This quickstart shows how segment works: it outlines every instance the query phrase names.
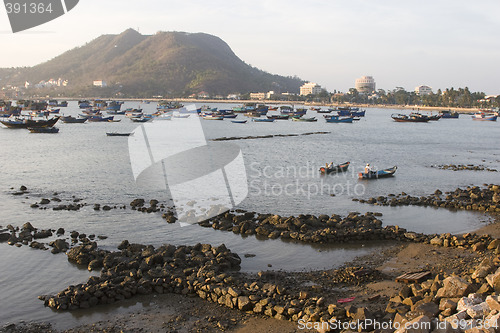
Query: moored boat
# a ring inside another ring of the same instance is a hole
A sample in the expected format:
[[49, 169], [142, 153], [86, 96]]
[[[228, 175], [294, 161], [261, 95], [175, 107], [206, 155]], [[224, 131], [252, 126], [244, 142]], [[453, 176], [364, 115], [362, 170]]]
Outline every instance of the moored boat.
[[324, 116], [327, 123], [352, 123], [354, 119], [353, 117], [349, 116], [342, 117], [338, 115], [326, 115], [328, 116]]
[[393, 176], [397, 169], [397, 166], [394, 166], [394, 167], [376, 171], [369, 171], [368, 173], [364, 172], [358, 174], [359, 179], [375, 179]]
[[207, 120], [222, 120], [225, 118], [221, 115], [211, 114], [207, 114], [201, 117], [204, 119]]
[[497, 119], [497, 115], [491, 114], [487, 114], [480, 112], [482, 113], [477, 113], [472, 116], [472, 120], [481, 121], [496, 121]]
[[410, 115], [400, 114], [392, 114], [391, 117], [394, 121], [399, 122], [427, 122], [429, 121], [429, 117], [421, 114], [419, 113], [411, 113]]
[[29, 128], [48, 127], [52, 127], [56, 124], [60, 117], [56, 117], [49, 119], [38, 119], [36, 120], [28, 118], [17, 117], [13, 118], [8, 118], [4, 120], [0, 120], [0, 123], [10, 128]]
[[119, 133], [121, 132], [106, 132], [106, 135], [109, 136], [128, 136], [133, 135], [133, 132]]
[[276, 119], [262, 118], [253, 118], [252, 121], [257, 122], [274, 122], [275, 120]]
[[290, 116], [286, 114], [282, 114], [278, 115], [274, 114], [275, 115], [267, 115], [267, 118], [271, 119], [280, 120], [288, 120]]
[[88, 118], [76, 118], [70, 115], [71, 116], [63, 116], [61, 117], [61, 121], [65, 123], [84, 123], [86, 122]]
[[322, 174], [327, 174], [341, 172], [345, 172], [348, 168], [350, 164], [350, 162], [347, 162], [333, 166], [328, 166], [322, 167], [319, 169]]
[[459, 117], [459, 113], [455, 111], [448, 110], [444, 110], [440, 112], [440, 114], [442, 119], [458, 119]]
[[233, 123], [243, 124], [247, 122], [247, 120], [231, 120], [232, 124]]
[[314, 117], [302, 117], [294, 116], [293, 118], [292, 116], [292, 121], [296, 121], [309, 122], [315, 122], [318, 120]]
[[28, 130], [32, 133], [57, 133], [59, 132], [59, 128], [55, 127], [28, 127]]

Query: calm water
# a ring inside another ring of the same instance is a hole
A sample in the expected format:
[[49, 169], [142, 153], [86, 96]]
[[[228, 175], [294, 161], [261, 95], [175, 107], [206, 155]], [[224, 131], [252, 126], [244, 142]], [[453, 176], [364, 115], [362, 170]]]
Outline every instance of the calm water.
[[[500, 138], [500, 125], [495, 122], [475, 122], [463, 114], [459, 120], [447, 119], [425, 124], [396, 123], [389, 117], [395, 110], [369, 109], [365, 118], [352, 124], [328, 124], [316, 112], [309, 111], [308, 115], [320, 118], [316, 123], [281, 121], [262, 123], [233, 124], [229, 121], [201, 121], [207, 139], [222, 137], [279, 134], [296, 134], [329, 130], [329, 134], [232, 141], [241, 148], [245, 164], [249, 190], [247, 198], [239, 204], [239, 208], [260, 212], [293, 215], [304, 213], [323, 214], [375, 211], [382, 212], [384, 225], [397, 224], [410, 230], [429, 233], [446, 232], [458, 233], [477, 229], [489, 219], [483, 214], [416, 207], [378, 207], [356, 203], [351, 199], [405, 192], [412, 195], [427, 195], [439, 188], [444, 191], [466, 186], [498, 182], [498, 173], [468, 171], [454, 172], [431, 167], [443, 164], [468, 164], [481, 165], [500, 170], [500, 150], [496, 143]], [[131, 132], [139, 125], [122, 116], [118, 116], [119, 123], [59, 124], [59, 134], [32, 134], [25, 130], [0, 129], [1, 151], [0, 195], [2, 214], [0, 225], [12, 224], [18, 227], [29, 220], [36, 228], [60, 228], [110, 236], [99, 245], [112, 251], [123, 240], [157, 245], [167, 243], [192, 245], [198, 242], [217, 244], [224, 243], [242, 257], [242, 269], [246, 271], [273, 269], [293, 270], [331, 268], [381, 246], [369, 243], [343, 246], [312, 246], [274, 240], [261, 240], [194, 226], [167, 225], [160, 215], [138, 213], [130, 210], [94, 211], [91, 204], [125, 205], [135, 198], [166, 200], [167, 196], [160, 185], [134, 181], [130, 162], [127, 137], [107, 137], [105, 133], [110, 131]], [[93, 319], [103, 318], [103, 310], [68, 313], [57, 313], [45, 308], [36, 296], [56, 292], [71, 284], [85, 282], [90, 273], [67, 262], [65, 255], [53, 255], [48, 252], [0, 244], [0, 323], [28, 320], [52, 321], [63, 328]], [[51, 198], [55, 191], [65, 203], [78, 197], [90, 205], [77, 212], [33, 210], [28, 206], [44, 197]], [[367, 162], [381, 169], [398, 165], [396, 177], [375, 181], [359, 181], [356, 175]], [[319, 176], [318, 167], [332, 161], [339, 162], [351, 161], [350, 171], [340, 176]], [[145, 305], [132, 302], [107, 308], [108, 312], [125, 311]], [[25, 196], [13, 197], [10, 189], [26, 185], [31, 192]], [[78, 115], [77, 102], [71, 102], [69, 107], [63, 110], [65, 114]], [[147, 112], [154, 112], [156, 104], [141, 105]], [[128, 102], [123, 107], [138, 107], [137, 103]], [[257, 254], [252, 258], [243, 258], [246, 253]], [[234, 105], [213, 105], [228, 109]]]

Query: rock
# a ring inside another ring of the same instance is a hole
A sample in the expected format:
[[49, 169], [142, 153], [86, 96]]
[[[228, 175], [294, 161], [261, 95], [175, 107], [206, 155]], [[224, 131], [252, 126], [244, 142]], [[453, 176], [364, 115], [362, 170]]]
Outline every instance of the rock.
[[448, 299], [444, 298], [440, 300], [439, 309], [439, 310], [443, 311], [447, 309], [452, 309], [450, 310], [455, 311], [457, 306], [457, 303], [450, 299]]
[[28, 222], [24, 224], [23, 223], [22, 230], [27, 230], [33, 232], [31, 231], [35, 231], [35, 229], [30, 222]]
[[130, 204], [131, 207], [140, 207], [144, 206], [145, 200], [143, 199], [134, 199]]
[[497, 269], [495, 273], [490, 274], [486, 276], [486, 280], [491, 287], [497, 292], [500, 292], [500, 268], [498, 269]]
[[488, 295], [486, 298], [485, 302], [487, 303], [491, 310], [496, 310], [500, 312], [500, 297], [497, 295]]
[[485, 302], [483, 302], [476, 305], [472, 306], [467, 309], [467, 314], [473, 319], [483, 318], [486, 315], [490, 312], [490, 308], [488, 304]]
[[432, 245], [441, 246], [443, 245], [443, 239], [441, 239], [441, 238], [437, 236], [435, 237], [430, 240], [430, 244]]
[[34, 233], [33, 238], [38, 239], [47, 238], [53, 235], [51, 230], [43, 230]]
[[484, 278], [493, 271], [495, 267], [488, 258], [485, 258], [476, 269], [471, 276], [473, 279], [480, 278]]
[[56, 232], [57, 235], [63, 235], [65, 232], [64, 228], [58, 228]]
[[7, 242], [11, 236], [10, 234], [6, 233], [0, 233], [0, 243], [3, 242]]
[[491, 241], [487, 248], [489, 250], [493, 250], [500, 246], [500, 239], [493, 239], [495, 240]]
[[445, 298], [462, 297], [469, 294], [473, 290], [473, 285], [472, 285], [463, 279], [457, 276], [450, 276], [443, 281], [443, 287], [437, 291], [436, 297]]
[[464, 297], [459, 300], [457, 304], [457, 311], [467, 311], [470, 307], [474, 306], [483, 302], [482, 298], [476, 297], [476, 294], [472, 294], [468, 296], [470, 297]]
[[412, 310], [414, 312], [420, 315], [424, 315], [430, 318], [432, 318], [436, 316], [439, 312], [439, 307], [436, 303], [432, 302], [427, 302], [423, 303], [417, 304], [416, 305]]
[[252, 309], [252, 304], [250, 300], [247, 296], [239, 296], [238, 299], [238, 309], [244, 311], [248, 311]]
[[69, 244], [63, 239], [58, 239], [54, 241], [49, 243], [49, 245], [55, 248], [59, 251], [62, 252], [66, 252], [69, 248]]
[[39, 203], [40, 204], [42, 205], [46, 205], [50, 203], [50, 200], [45, 198], [42, 198]]

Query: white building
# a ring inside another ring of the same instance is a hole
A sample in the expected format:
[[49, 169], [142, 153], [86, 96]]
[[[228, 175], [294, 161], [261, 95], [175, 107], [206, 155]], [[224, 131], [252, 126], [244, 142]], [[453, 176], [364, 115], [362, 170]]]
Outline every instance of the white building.
[[415, 88], [415, 92], [416, 94], [421, 96], [426, 95], [432, 94], [432, 88], [428, 86], [424, 85], [422, 85]]
[[306, 83], [300, 87], [300, 95], [302, 96], [311, 95], [309, 94], [315, 95], [321, 93], [322, 89], [320, 85], [319, 85], [315, 83], [309, 82], [307, 83]]
[[101, 80], [96, 80], [94, 81], [93, 82], [93, 86], [100, 87], [106, 87], [107, 85], [107, 83], [105, 81]]
[[374, 78], [371, 76], [363, 76], [360, 78], [356, 79], [355, 84], [355, 89], [360, 93], [370, 93], [376, 90], [376, 84]]
[[261, 100], [265, 99], [266, 95], [266, 93], [262, 93], [264, 92], [260, 93], [250, 93], [250, 99], [255, 100]]

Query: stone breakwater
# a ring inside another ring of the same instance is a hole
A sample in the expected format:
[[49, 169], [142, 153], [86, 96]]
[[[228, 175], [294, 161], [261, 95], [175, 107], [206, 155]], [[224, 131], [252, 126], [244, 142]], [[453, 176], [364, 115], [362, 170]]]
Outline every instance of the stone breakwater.
[[267, 135], [257, 136], [235, 137], [222, 137], [213, 139], [212, 141], [224, 141], [241, 140], [262, 139], [270, 138], [285, 137], [289, 137], [304, 136], [320, 134], [329, 134], [332, 132], [326, 131], [320, 131], [318, 132], [309, 132], [298, 134], [281, 134]]
[[464, 189], [457, 188], [456, 190], [444, 193], [438, 189], [435, 193], [430, 195], [421, 197], [408, 195], [407, 193], [396, 194], [390, 194], [386, 196], [373, 197], [368, 199], [354, 199], [352, 200], [370, 204], [388, 206], [401, 206], [406, 205], [425, 206], [429, 206], [454, 209], [470, 210], [494, 213], [500, 212], [500, 185], [489, 185], [485, 184], [483, 188], [476, 186], [470, 186]]
[[481, 171], [498, 172], [498, 170], [486, 167], [487, 166], [481, 165], [477, 165], [469, 164], [465, 165], [461, 164], [456, 165], [454, 164], [450, 164], [448, 165], [442, 165], [430, 166], [433, 167], [438, 168], [444, 170], [460, 171], [464, 170], [475, 171]]

